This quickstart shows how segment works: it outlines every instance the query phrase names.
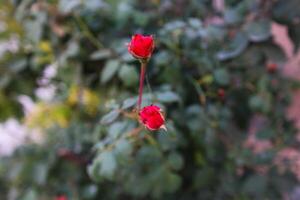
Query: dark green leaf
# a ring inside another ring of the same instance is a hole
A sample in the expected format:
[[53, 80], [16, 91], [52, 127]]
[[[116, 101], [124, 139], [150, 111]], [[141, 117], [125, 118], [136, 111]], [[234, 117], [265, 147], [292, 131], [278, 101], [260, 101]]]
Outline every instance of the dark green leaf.
[[166, 103], [178, 102], [180, 99], [180, 98], [175, 92], [169, 91], [165, 91], [167, 92], [160, 92], [156, 93], [156, 96], [159, 101]]
[[103, 124], [108, 124], [114, 121], [115, 120], [116, 120], [120, 113], [119, 110], [112, 110], [112, 111], [108, 113], [102, 117], [100, 123]]
[[222, 61], [233, 58], [241, 54], [246, 48], [248, 44], [248, 40], [247, 35], [246, 35], [243, 33], [237, 33], [237, 34], [233, 40], [232, 42], [231, 40], [227, 47], [223, 50], [217, 53], [217, 58]]
[[139, 78], [139, 77], [138, 73], [134, 67], [135, 66], [125, 65], [127, 64], [123, 65], [122, 65], [120, 70], [119, 71], [118, 75], [119, 77], [122, 81], [124, 85], [128, 87], [131, 86], [136, 86], [138, 82]]
[[104, 67], [104, 68], [101, 74], [101, 83], [103, 84], [108, 82], [115, 74], [120, 67], [120, 64], [118, 60], [109, 60]]
[[112, 55], [111, 51], [108, 49], [102, 49], [97, 51], [96, 51], [92, 53], [90, 57], [92, 61], [93, 60], [100, 60], [108, 58]]
[[230, 77], [229, 74], [226, 69], [221, 69], [223, 68], [219, 69], [218, 69], [214, 71], [214, 78], [217, 83], [221, 85], [228, 85], [230, 81]]
[[271, 35], [271, 22], [268, 20], [261, 20], [259, 21], [254, 21], [249, 23], [246, 27], [246, 31], [249, 37], [250, 41], [257, 42], [259, 42], [267, 40]]

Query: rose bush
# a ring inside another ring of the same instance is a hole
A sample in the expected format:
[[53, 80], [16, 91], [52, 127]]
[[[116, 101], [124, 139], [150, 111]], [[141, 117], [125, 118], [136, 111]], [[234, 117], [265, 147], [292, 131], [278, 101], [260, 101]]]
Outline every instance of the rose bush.
[[[129, 0], [56, 0], [46, 1], [23, 0], [6, 0], [0, 7], [0, 127], [4, 127], [12, 119], [27, 132], [8, 155], [0, 151], [0, 199], [49, 200], [60, 198], [77, 200], [116, 199], [228, 199], [240, 200], [261, 199], [281, 199], [293, 197], [299, 182], [297, 171], [298, 141], [295, 137], [296, 129], [286, 117], [285, 111], [289, 103], [293, 89], [298, 88], [298, 83], [283, 76], [282, 70], [286, 62], [286, 56], [281, 47], [274, 39], [272, 24], [277, 23], [286, 26], [289, 39], [298, 52], [300, 38], [299, 19], [300, 8], [297, 0], [284, 1], [218, 0], [174, 0], [149, 0], [145, 1]], [[134, 56], [147, 62], [144, 93], [139, 102], [138, 90], [139, 73], [143, 68]], [[33, 130], [39, 136], [39, 140], [26, 138]], [[164, 123], [169, 131], [148, 131], [161, 128]], [[8, 137], [14, 134], [4, 133]], [[167, 115], [162, 115], [159, 108]]]

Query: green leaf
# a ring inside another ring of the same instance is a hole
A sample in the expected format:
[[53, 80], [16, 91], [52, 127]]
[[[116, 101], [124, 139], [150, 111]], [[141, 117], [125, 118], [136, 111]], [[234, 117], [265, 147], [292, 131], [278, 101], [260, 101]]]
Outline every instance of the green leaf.
[[133, 107], [137, 102], [137, 98], [129, 98], [124, 100], [121, 108], [123, 109], [127, 109]]
[[107, 83], [112, 78], [119, 68], [120, 64], [118, 60], [109, 60], [104, 67], [104, 68], [101, 74], [101, 79], [100, 79], [102, 84]]
[[220, 69], [218, 69], [214, 71], [214, 78], [217, 83], [224, 86], [229, 84], [230, 80], [230, 78], [229, 74], [226, 69], [222, 68]]
[[176, 102], [180, 101], [180, 98], [177, 93], [171, 91], [167, 91], [165, 92], [159, 92], [155, 93], [157, 98], [160, 102], [169, 103]]
[[252, 175], [246, 180], [243, 186], [243, 191], [249, 194], [258, 196], [263, 195], [264, 191], [265, 192], [267, 184], [267, 181], [265, 176], [256, 175]]
[[67, 58], [73, 58], [77, 56], [78, 56], [80, 49], [78, 42], [79, 41], [74, 40], [72, 42], [71, 40], [68, 44], [67, 48], [64, 52], [64, 56]]
[[114, 123], [110, 126], [108, 130], [109, 136], [113, 138], [114, 139], [118, 138], [125, 130], [127, 124], [125, 123], [127, 122], [116, 122]]
[[98, 191], [98, 189], [97, 185], [91, 184], [89, 185], [84, 187], [82, 193], [83, 197], [89, 199], [91, 199], [95, 197]]
[[26, 37], [32, 42], [36, 44], [38, 44], [38, 43], [41, 39], [43, 31], [42, 27], [43, 27], [42, 23], [36, 20], [31, 20], [33, 21], [26, 21], [24, 24], [26, 31]]
[[292, 25], [293, 21], [294, 20], [300, 17], [300, 13], [299, 0], [288, 0], [290, 1], [282, 0], [277, 0], [272, 8], [272, 13], [274, 18], [281, 23], [287, 24], [288, 25]]
[[258, 49], [262, 51], [263, 51], [267, 58], [273, 61], [274, 62], [280, 63], [284, 63], [286, 60], [286, 56], [283, 50], [278, 46], [274, 44], [266, 44], [262, 46], [259, 46]]
[[224, 14], [224, 19], [227, 24], [237, 24], [241, 22], [243, 18], [242, 17], [241, 13], [238, 12], [238, 9], [227, 9]]
[[275, 132], [273, 130], [269, 129], [264, 129], [262, 130], [257, 132], [256, 137], [259, 139], [270, 139], [275, 136]]
[[124, 139], [119, 140], [116, 144], [116, 148], [115, 149], [116, 153], [122, 154], [122, 155], [126, 154], [124, 155], [128, 155], [132, 152], [132, 148], [133, 149], [131, 144], [128, 140]]
[[137, 11], [133, 13], [135, 25], [136, 23], [139, 26], [143, 26], [147, 25], [147, 24], [149, 20], [149, 15], [148, 15], [144, 12], [139, 12]]
[[58, 7], [60, 11], [60, 12], [64, 13], [68, 13], [73, 11], [75, 9], [81, 4], [81, 0], [60, 0], [58, 6]]
[[96, 51], [91, 54], [90, 56], [91, 60], [100, 60], [108, 58], [112, 55], [112, 52], [108, 49], [103, 49]]
[[197, 18], [189, 18], [188, 20], [188, 24], [195, 29], [201, 29], [203, 26], [203, 24], [201, 20]]
[[218, 55], [216, 55], [219, 60], [222, 61], [233, 58], [241, 54], [246, 48], [248, 44], [248, 38], [246, 34], [239, 32], [241, 33], [237, 33], [235, 37], [232, 41], [230, 41], [227, 47], [216, 54]]
[[118, 75], [119, 77], [122, 81], [124, 85], [128, 87], [131, 86], [136, 86], [138, 82], [139, 78], [139, 77], [138, 73], [134, 67], [134, 66], [129, 65], [125, 64], [126, 65], [122, 65], [120, 70], [119, 71]]
[[263, 96], [259, 95], [255, 95], [250, 98], [249, 103], [250, 107], [255, 111], [258, 111], [266, 113], [266, 112], [270, 111], [271, 108], [270, 97], [269, 95], [265, 95]]
[[168, 160], [167, 158], [169, 164], [173, 169], [178, 170], [182, 168], [183, 166], [183, 159], [180, 154], [176, 153], [172, 153], [168, 156]]
[[117, 164], [116, 162], [115, 155], [110, 151], [106, 151], [102, 153], [101, 153], [97, 159], [99, 159], [101, 164], [100, 170], [100, 174], [106, 178], [111, 180], [112, 179], [117, 168]]
[[166, 177], [166, 185], [165, 185], [168, 192], [172, 192], [176, 191], [179, 187], [181, 183], [181, 177], [178, 175], [174, 173], [168, 173]]
[[35, 174], [34, 178], [36, 182], [40, 185], [42, 185], [46, 183], [48, 170], [48, 165], [45, 163], [38, 163], [40, 164], [36, 164], [34, 168], [34, 172]]
[[25, 59], [19, 59], [21, 60], [17, 60], [10, 64], [10, 69], [14, 72], [18, 72], [23, 70], [23, 68], [24, 70], [27, 64], [27, 60]]
[[112, 110], [112, 111], [103, 116], [100, 121], [101, 124], [108, 124], [114, 121], [115, 120], [116, 120], [120, 113], [119, 110]]
[[99, 12], [99, 8], [100, 9], [104, 8], [108, 6], [104, 1], [100, 0], [86, 0], [82, 1], [82, 2], [87, 10], [90, 12]]
[[259, 42], [267, 40], [270, 36], [271, 38], [271, 22], [268, 20], [262, 20], [258, 21], [254, 21], [249, 23], [246, 27], [246, 31], [250, 40], [251, 41], [255, 42]]
[[38, 200], [38, 195], [36, 191], [32, 189], [28, 189], [30, 190], [27, 190], [25, 194], [21, 199], [22, 200]]

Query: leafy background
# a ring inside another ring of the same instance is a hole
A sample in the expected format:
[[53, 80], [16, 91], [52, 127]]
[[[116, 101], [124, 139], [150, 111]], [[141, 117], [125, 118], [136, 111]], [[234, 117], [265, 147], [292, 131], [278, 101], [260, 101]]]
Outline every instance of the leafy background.
[[[240, 200], [261, 199], [299, 199], [300, 162], [299, 139], [297, 132], [298, 123], [292, 124], [300, 114], [292, 107], [290, 116], [285, 115], [293, 93], [298, 87], [298, 81], [283, 75], [288, 57], [280, 43], [276, 42], [273, 28], [275, 23], [285, 27], [287, 37], [294, 48], [293, 55], [298, 51], [300, 37], [300, 5], [298, 0], [283, 1], [219, 0], [121, 0], [3, 0], [0, 6], [0, 188], [0, 199], [43, 200], [53, 199], [62, 194], [73, 200], [106, 199], [228, 199]], [[149, 132], [139, 124], [131, 112], [136, 104], [139, 73], [138, 63], [127, 51], [126, 44], [134, 33], [154, 34], [157, 47], [148, 66], [143, 105], [154, 103], [164, 108], [168, 131]]]

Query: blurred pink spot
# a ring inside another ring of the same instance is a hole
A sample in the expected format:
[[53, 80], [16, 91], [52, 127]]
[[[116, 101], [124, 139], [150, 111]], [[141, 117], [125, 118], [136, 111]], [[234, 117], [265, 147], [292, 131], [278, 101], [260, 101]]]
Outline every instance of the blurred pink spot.
[[15, 119], [8, 119], [8, 120], [2, 123], [0, 123], [0, 156], [8, 156], [12, 155], [15, 150], [19, 147], [29, 142], [41, 143], [43, 139], [41, 138], [43, 138], [40, 132], [36, 130], [31, 130], [29, 129], [25, 126]]
[[278, 24], [279, 23], [273, 22], [272, 21], [271, 30], [274, 42], [281, 47], [281, 48], [284, 52], [287, 57], [287, 58], [291, 58], [293, 55], [293, 51], [294, 47], [293, 44], [288, 36], [288, 32], [286, 26]]
[[224, 5], [224, 0], [213, 0], [213, 6], [216, 11], [223, 12], [224, 11], [225, 3]]
[[300, 100], [299, 102], [300, 96], [300, 91], [295, 91], [293, 95], [291, 103], [288, 109], [287, 110], [287, 115], [288, 119], [292, 120], [296, 122], [295, 124], [298, 129], [300, 129], [300, 123], [298, 117], [299, 119], [300, 107]]
[[251, 149], [254, 154], [259, 154], [264, 152], [267, 150], [272, 148], [272, 144], [270, 140], [264, 139], [258, 139], [256, 136], [257, 132], [258, 132], [264, 128], [268, 121], [267, 122], [267, 118], [264, 117], [259, 115], [256, 115], [251, 119], [248, 131], [248, 135], [246, 140], [244, 143], [244, 147]]
[[293, 148], [289, 147], [282, 149], [276, 156], [273, 162], [277, 166], [278, 170], [280, 173], [284, 173], [287, 170], [291, 171], [297, 178], [300, 182], [300, 152], [297, 150]]
[[[283, 72], [284, 75], [296, 80], [300, 81], [300, 50], [296, 53], [294, 53], [294, 46], [290, 39], [288, 35], [287, 27], [273, 22], [272, 27], [272, 32], [275, 43], [277, 43], [282, 49], [285, 53], [288, 59], [284, 67]], [[300, 143], [300, 90], [298, 90], [293, 92], [292, 100], [290, 105], [286, 112], [288, 119], [292, 120], [293, 121], [295, 126], [298, 130], [299, 131], [296, 137], [296, 138]]]

